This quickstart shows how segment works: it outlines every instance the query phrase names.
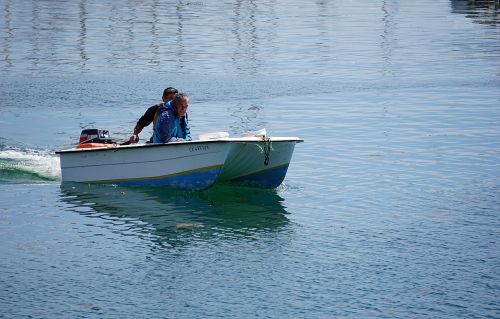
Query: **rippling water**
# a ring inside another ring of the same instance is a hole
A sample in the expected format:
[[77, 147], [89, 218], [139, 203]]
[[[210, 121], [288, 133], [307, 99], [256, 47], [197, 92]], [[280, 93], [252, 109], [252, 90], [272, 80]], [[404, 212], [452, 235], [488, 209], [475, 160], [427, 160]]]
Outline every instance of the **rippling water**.
[[[497, 1], [263, 1], [184, 1], [165, 3], [157, 1], [0, 1], [0, 318], [157, 317], [423, 318], [500, 318], [500, 219], [500, 6]], [[193, 134], [225, 130], [234, 135], [264, 127], [273, 136], [296, 136], [306, 139], [296, 149], [285, 183], [273, 191], [222, 186], [198, 194], [157, 189], [60, 184], [59, 162], [53, 151], [74, 145], [82, 128], [108, 128], [115, 139], [126, 140], [136, 121], [148, 106], [158, 103], [163, 88], [172, 85], [191, 94], [190, 118]]]

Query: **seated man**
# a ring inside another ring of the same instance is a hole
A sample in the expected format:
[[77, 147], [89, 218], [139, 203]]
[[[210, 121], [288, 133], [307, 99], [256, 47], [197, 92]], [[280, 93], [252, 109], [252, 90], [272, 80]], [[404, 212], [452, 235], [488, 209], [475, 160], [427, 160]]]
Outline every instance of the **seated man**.
[[[148, 108], [144, 114], [138, 121], [134, 128], [133, 135], [129, 138], [129, 142], [133, 144], [138, 142], [139, 138], [138, 134], [143, 130], [143, 128], [149, 125], [153, 122], [153, 130], [155, 126], [157, 121], [157, 110], [166, 102], [171, 101], [178, 92], [175, 88], [171, 87], [167, 87], [163, 92], [162, 99], [163, 102], [152, 106]], [[150, 137], [149, 143], [153, 143], [153, 137]]]
[[186, 114], [189, 103], [189, 97], [183, 93], [177, 93], [172, 101], [166, 103], [157, 110], [158, 120], [154, 129], [153, 140], [154, 143], [166, 143], [176, 141], [191, 140], [189, 125]]

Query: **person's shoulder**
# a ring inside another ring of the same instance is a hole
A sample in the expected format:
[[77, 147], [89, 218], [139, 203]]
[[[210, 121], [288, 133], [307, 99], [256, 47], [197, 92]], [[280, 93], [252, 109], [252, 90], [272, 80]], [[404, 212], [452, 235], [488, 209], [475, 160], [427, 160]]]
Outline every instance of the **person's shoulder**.
[[157, 104], [156, 104], [148, 108], [148, 111], [155, 111], [163, 105], [163, 103], [159, 103]]
[[174, 114], [173, 109], [168, 106], [169, 105], [165, 105], [167, 104], [163, 105], [158, 108], [158, 112], [157, 112], [159, 116], [164, 117], [172, 117]]
[[163, 104], [159, 104], [157, 107], [157, 109], [160, 113], [161, 112], [168, 110], [169, 107], [168, 107], [167, 103], [161, 103]]

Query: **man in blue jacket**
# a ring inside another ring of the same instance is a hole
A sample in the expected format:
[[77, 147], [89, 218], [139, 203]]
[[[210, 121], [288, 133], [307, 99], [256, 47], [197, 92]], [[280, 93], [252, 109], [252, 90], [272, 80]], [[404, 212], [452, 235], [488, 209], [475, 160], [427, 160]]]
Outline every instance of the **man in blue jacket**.
[[[145, 127], [153, 123], [153, 132], [157, 121], [157, 110], [166, 102], [171, 101], [178, 92], [178, 90], [172, 87], [167, 87], [163, 92], [162, 98], [162, 102], [149, 107], [142, 117], [138, 120], [136, 126], [135, 124], [133, 135], [129, 139], [129, 144], [136, 144], [139, 140], [139, 134], [143, 129]], [[150, 139], [147, 143], [153, 143], [153, 135]]]
[[172, 101], [167, 102], [157, 110], [158, 120], [154, 130], [153, 139], [153, 143], [165, 143], [177, 141], [191, 140], [190, 131], [187, 116], [187, 111], [189, 104], [189, 97], [183, 93], [177, 93]]

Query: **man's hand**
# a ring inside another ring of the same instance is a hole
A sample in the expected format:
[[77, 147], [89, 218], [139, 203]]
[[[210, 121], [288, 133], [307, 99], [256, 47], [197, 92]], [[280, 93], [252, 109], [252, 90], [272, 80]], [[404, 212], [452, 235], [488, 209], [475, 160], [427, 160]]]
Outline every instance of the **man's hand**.
[[143, 129], [140, 124], [137, 123], [134, 128], [133, 135], [129, 138], [129, 142], [132, 144], [134, 144], [138, 142], [139, 141], [139, 137], [138, 135], [142, 130]]
[[139, 140], [139, 136], [137, 134], [133, 134], [129, 139], [129, 142], [132, 144], [134, 144], [138, 142]]

